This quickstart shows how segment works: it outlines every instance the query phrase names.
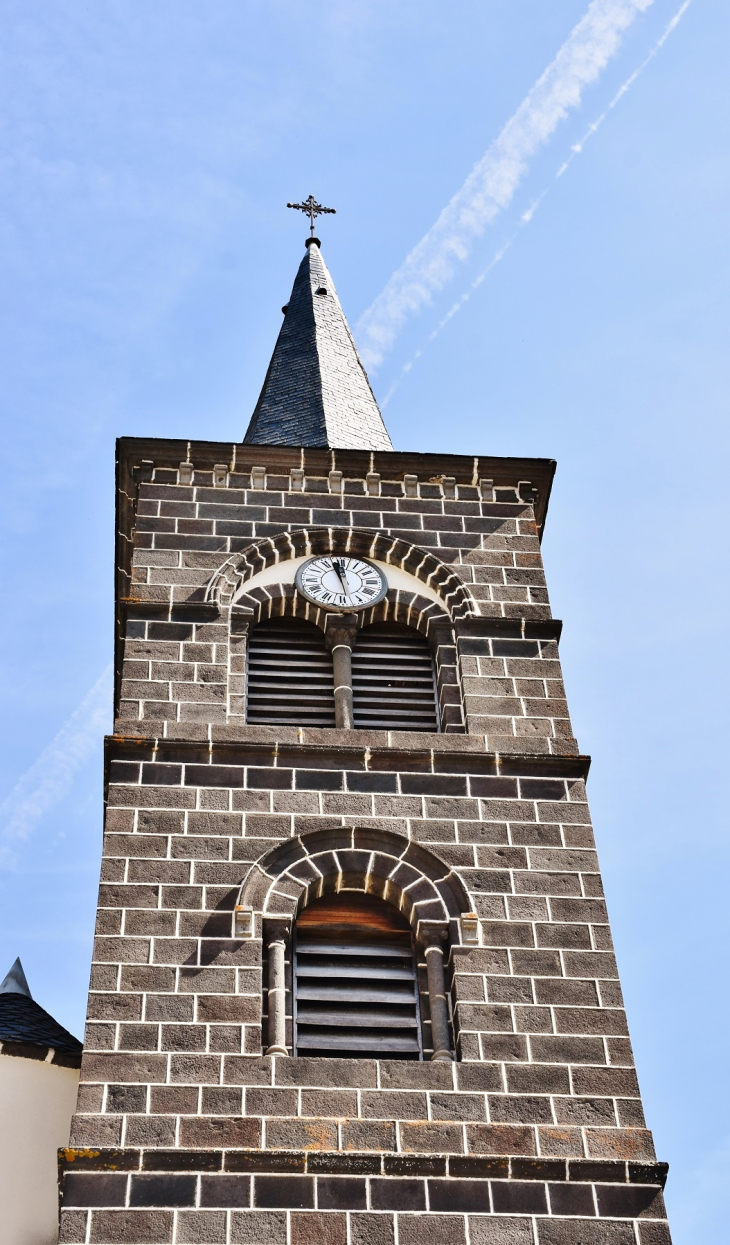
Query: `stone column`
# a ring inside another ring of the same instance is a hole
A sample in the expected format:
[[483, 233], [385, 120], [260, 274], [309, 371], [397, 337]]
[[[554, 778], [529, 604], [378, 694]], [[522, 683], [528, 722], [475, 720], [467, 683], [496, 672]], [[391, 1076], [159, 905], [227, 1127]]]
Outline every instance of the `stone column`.
[[325, 638], [333, 658], [334, 689], [336, 728], [341, 729], [354, 729], [352, 677], [352, 653], [357, 633], [357, 616], [353, 613], [328, 615], [325, 630]]
[[439, 716], [441, 731], [445, 733], [463, 733], [464, 723], [462, 708], [462, 693], [460, 688], [456, 642], [454, 629], [450, 623], [433, 622], [429, 625], [428, 639], [436, 673], [437, 692], [439, 705]]
[[288, 1055], [286, 1043], [286, 986], [285, 971], [286, 949], [290, 936], [291, 922], [287, 919], [269, 919], [264, 922], [264, 937], [268, 954], [268, 1045], [266, 1051], [267, 1055]]
[[429, 931], [424, 938], [424, 947], [426, 959], [433, 1052], [431, 1061], [452, 1061], [452, 1057], [444, 969], [444, 948], [443, 943], [444, 935], [442, 931]]
[[253, 609], [235, 604], [230, 611], [228, 701], [227, 720], [238, 718], [245, 721], [246, 707], [247, 655], [249, 630], [253, 619]]

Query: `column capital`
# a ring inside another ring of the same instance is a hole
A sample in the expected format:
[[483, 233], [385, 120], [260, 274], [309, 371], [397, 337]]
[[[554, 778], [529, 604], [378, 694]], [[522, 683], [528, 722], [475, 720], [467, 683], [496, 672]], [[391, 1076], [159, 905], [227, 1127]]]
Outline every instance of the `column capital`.
[[241, 636], [246, 636], [254, 619], [254, 612], [252, 608], [234, 603], [230, 609], [230, 627], [232, 635]]
[[324, 632], [326, 645], [330, 650], [339, 645], [344, 645], [353, 649], [358, 629], [358, 616], [353, 612], [338, 614], [331, 613], [326, 616]]
[[292, 917], [288, 915], [277, 915], [263, 918], [263, 935], [264, 941], [267, 945], [274, 941], [279, 941], [288, 939], [291, 935], [292, 929]]
[[416, 933], [416, 942], [425, 949], [436, 947], [443, 951], [449, 936], [449, 925], [445, 922], [423, 920], [418, 922]]

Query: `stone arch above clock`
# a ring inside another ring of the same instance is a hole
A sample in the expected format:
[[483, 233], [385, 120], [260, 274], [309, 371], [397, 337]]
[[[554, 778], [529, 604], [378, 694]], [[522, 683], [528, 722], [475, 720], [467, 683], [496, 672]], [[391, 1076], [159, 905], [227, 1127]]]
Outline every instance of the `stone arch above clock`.
[[[357, 556], [379, 564], [387, 575], [392, 588], [417, 593], [438, 605], [452, 619], [472, 616], [479, 612], [466, 585], [459, 579], [452, 568], [431, 551], [398, 538], [367, 529], [303, 528], [259, 540], [226, 560], [212, 577], [206, 589], [205, 600], [223, 609], [230, 607], [253, 588], [274, 583], [294, 582], [292, 564], [300, 565], [307, 558], [324, 554]], [[281, 569], [282, 575], [271, 575], [272, 568]]]

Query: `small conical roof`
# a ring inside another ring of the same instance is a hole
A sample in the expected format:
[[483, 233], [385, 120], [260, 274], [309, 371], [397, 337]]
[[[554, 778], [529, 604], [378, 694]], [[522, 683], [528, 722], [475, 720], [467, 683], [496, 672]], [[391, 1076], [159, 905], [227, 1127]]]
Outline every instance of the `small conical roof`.
[[244, 443], [388, 451], [393, 448], [317, 240], [311, 238], [295, 279], [292, 293], [259, 398], [244, 439]]
[[0, 985], [0, 994], [5, 993], [17, 993], [32, 999], [32, 997], [29, 987], [20, 959], [17, 957], [9, 971]]
[[[0, 1046], [3, 1054], [29, 1054], [28, 1048], [52, 1048], [57, 1052], [55, 1062], [59, 1062], [58, 1054], [71, 1057], [77, 1067], [82, 1048], [82, 1044], [33, 999], [19, 958], [18, 957], [0, 985]], [[43, 1058], [43, 1055], [32, 1054], [32, 1058]]]

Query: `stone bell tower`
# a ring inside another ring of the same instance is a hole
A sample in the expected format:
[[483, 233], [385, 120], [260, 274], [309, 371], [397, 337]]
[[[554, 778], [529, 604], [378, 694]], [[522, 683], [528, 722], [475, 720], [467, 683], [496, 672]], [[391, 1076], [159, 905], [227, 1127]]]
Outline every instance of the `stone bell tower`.
[[394, 452], [316, 239], [311, 238], [298, 271], [259, 402], [240, 444], [122, 438], [117, 463], [117, 671], [114, 734], [106, 740], [105, 842], [81, 1081], [70, 1150], [62, 1151], [62, 1242], [147, 1245], [671, 1245], [662, 1196], [667, 1165], [657, 1162], [639, 1095], [585, 794], [588, 763], [573, 737], [539, 550], [555, 464], [549, 460]]

